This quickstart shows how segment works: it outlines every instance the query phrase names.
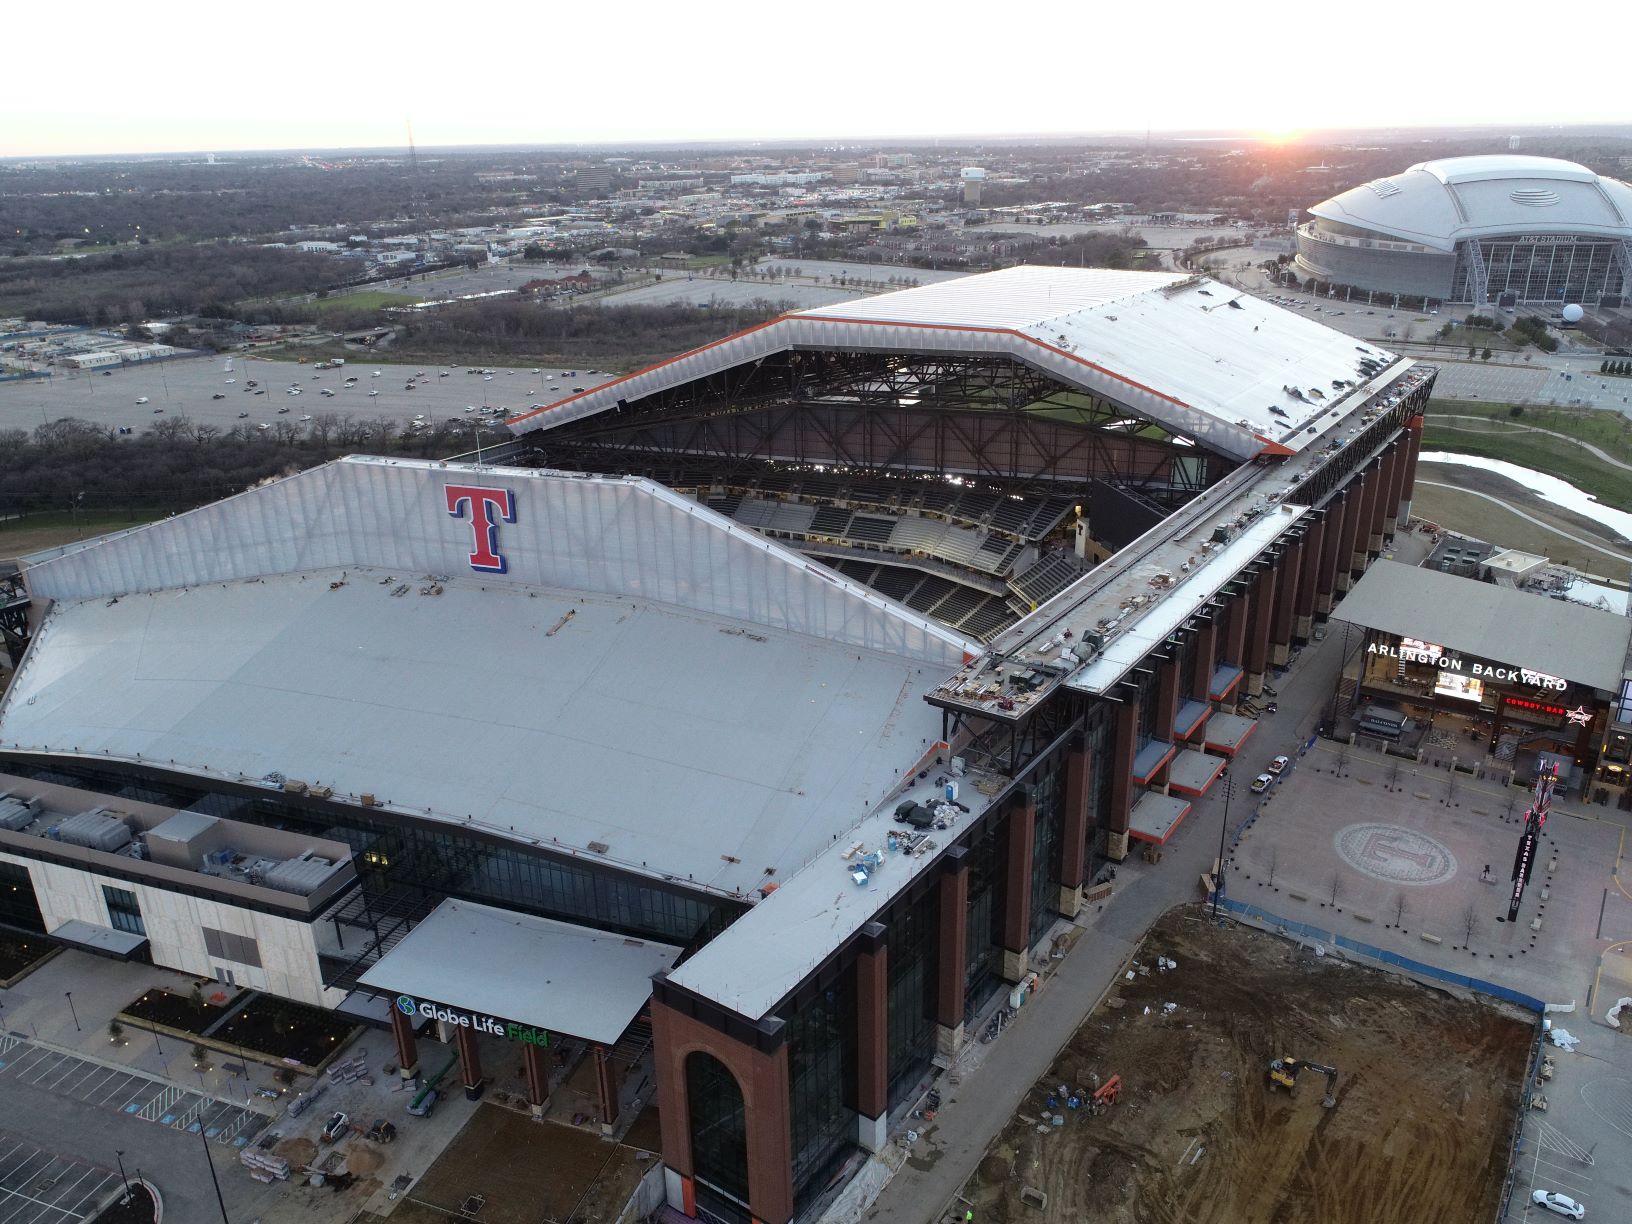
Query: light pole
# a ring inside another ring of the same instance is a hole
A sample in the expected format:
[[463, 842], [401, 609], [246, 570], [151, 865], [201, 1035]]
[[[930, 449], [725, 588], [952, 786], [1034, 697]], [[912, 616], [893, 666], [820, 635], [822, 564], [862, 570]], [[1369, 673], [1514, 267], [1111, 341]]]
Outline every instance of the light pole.
[[123, 1190], [123, 1195], [121, 1202], [128, 1202], [130, 1193], [129, 1182], [122, 1163], [123, 1150], [116, 1150], [116, 1160], [120, 1172]]
[[1224, 781], [1224, 807], [1221, 821], [1219, 850], [1217, 871], [1214, 882], [1212, 916], [1216, 923], [1220, 896], [1224, 888], [1225, 868], [1224, 856], [1228, 824], [1229, 807], [1234, 788], [1234, 780], [1226, 777]]
[[72, 991], [64, 991], [67, 1000], [71, 1015], [75, 1024], [76, 1032], [83, 1032], [77, 1018], [77, 1013], [72, 1002]]
[[199, 1136], [204, 1149], [222, 1220], [222, 1224], [230, 1224], [221, 1190], [206, 1137], [201, 1126]]

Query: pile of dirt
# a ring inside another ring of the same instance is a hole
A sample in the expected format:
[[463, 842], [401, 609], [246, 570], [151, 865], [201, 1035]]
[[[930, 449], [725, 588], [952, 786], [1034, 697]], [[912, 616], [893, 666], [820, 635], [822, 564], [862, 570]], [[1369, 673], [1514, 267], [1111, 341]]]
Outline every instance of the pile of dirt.
[[316, 1145], [312, 1140], [298, 1136], [283, 1139], [273, 1149], [274, 1154], [287, 1160], [293, 1168], [302, 1168], [308, 1166], [316, 1159], [318, 1150]]
[[345, 1158], [346, 1171], [360, 1177], [366, 1176], [378, 1171], [384, 1162], [382, 1154], [378, 1150], [358, 1144], [348, 1149]]
[[[1153, 928], [1140, 953], [1146, 971], [1118, 984], [1119, 1007], [1102, 1006], [1089, 1016], [993, 1144], [964, 1190], [980, 1220], [1178, 1222], [1190, 1224], [1315, 1221], [1325, 1224], [1392, 1224], [1396, 1221], [1489, 1221], [1497, 1205], [1532, 1029], [1518, 1014], [1460, 999], [1245, 928], [1212, 926], [1194, 906], [1171, 912]], [[1324, 1109], [1325, 1076], [1305, 1070], [1292, 1097], [1267, 1085], [1267, 1063], [1287, 1055], [1337, 1067], [1336, 1108]], [[1100, 1115], [1069, 1106], [1115, 1075], [1122, 1076], [1121, 1100]], [[1020, 1201], [1026, 1187], [1048, 1195], [1046, 1209]], [[1178, 962], [1172, 971], [1157, 969], [1158, 956]]]

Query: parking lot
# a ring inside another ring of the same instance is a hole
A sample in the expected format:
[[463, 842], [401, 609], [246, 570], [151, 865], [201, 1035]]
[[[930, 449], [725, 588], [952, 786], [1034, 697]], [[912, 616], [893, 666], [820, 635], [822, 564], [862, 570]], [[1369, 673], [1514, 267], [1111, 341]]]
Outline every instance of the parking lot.
[[[242, 1147], [266, 1125], [267, 1118], [258, 1112], [136, 1072], [125, 1070], [56, 1051], [12, 1035], [0, 1037], [0, 1086], [14, 1080], [69, 1099], [185, 1131], [236, 1148]], [[0, 1213], [0, 1224], [7, 1224], [4, 1215]]]
[[94, 1215], [121, 1185], [118, 1173], [81, 1160], [64, 1156], [0, 1129], [0, 1224], [71, 1224]]
[[[63, 417], [79, 418], [109, 429], [127, 427], [139, 433], [165, 417], [182, 416], [225, 429], [284, 423], [308, 428], [308, 418], [330, 413], [362, 419], [386, 419], [405, 426], [419, 416], [434, 425], [451, 418], [473, 422], [483, 418], [483, 407], [515, 412], [571, 394], [573, 387], [592, 387], [608, 377], [582, 368], [575, 370], [490, 367], [491, 375], [469, 374], [465, 365], [454, 368], [372, 362], [365, 356], [349, 360], [346, 368], [317, 370], [316, 365], [239, 356], [230, 361], [220, 356], [189, 358], [119, 369], [108, 374], [59, 372], [48, 379], [0, 383], [0, 428], [31, 429]], [[299, 395], [288, 395], [291, 385], [302, 389]]]

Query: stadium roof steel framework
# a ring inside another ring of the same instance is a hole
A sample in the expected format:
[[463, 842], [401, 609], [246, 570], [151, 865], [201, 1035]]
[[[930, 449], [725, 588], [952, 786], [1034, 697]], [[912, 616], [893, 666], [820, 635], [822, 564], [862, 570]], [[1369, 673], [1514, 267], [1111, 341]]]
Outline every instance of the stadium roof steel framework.
[[1632, 240], [1632, 185], [1598, 175], [1584, 166], [1563, 160], [1517, 155], [1486, 155], [1426, 161], [1400, 173], [1365, 183], [1309, 208], [1316, 217], [1417, 243], [1449, 254], [1461, 240], [1501, 235], [1570, 234], [1623, 241]]
[[[1198, 478], [1197, 468], [1210, 453], [1232, 462], [1299, 452], [1330, 422], [1346, 414], [1369, 371], [1394, 361], [1392, 354], [1203, 277], [1093, 269], [1018, 267], [788, 315], [514, 418], [508, 423], [518, 437], [549, 430], [538, 442], [554, 462], [576, 442], [591, 442], [610, 464], [620, 452], [688, 454], [703, 468], [734, 456], [766, 461], [1037, 480], [1107, 479], [1170, 484], [1194, 493], [1221, 475], [1227, 463]], [[732, 432], [742, 414], [753, 414], [752, 425]]]

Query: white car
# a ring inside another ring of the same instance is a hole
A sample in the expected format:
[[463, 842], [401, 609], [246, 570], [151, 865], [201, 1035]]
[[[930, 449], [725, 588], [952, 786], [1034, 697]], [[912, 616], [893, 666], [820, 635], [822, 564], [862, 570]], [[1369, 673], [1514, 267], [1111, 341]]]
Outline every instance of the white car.
[[1532, 1195], [1532, 1203], [1556, 1214], [1575, 1220], [1582, 1220], [1585, 1215], [1584, 1206], [1572, 1199], [1560, 1193], [1541, 1190], [1535, 1190]]
[[1284, 755], [1277, 755], [1271, 762], [1267, 768], [1267, 772], [1279, 777], [1290, 764], [1290, 758]]
[[237, 380], [233, 378], [228, 378], [224, 380], [225, 385], [234, 385]]
[[144, 396], [136, 398], [136, 405], [146, 405], [149, 401], [149, 397]]
[[1275, 780], [1274, 774], [1266, 773], [1260, 773], [1249, 786], [1252, 793], [1262, 793], [1268, 790]]
[[309, 422], [313, 419], [311, 415], [307, 414], [298, 419], [303, 422]]

